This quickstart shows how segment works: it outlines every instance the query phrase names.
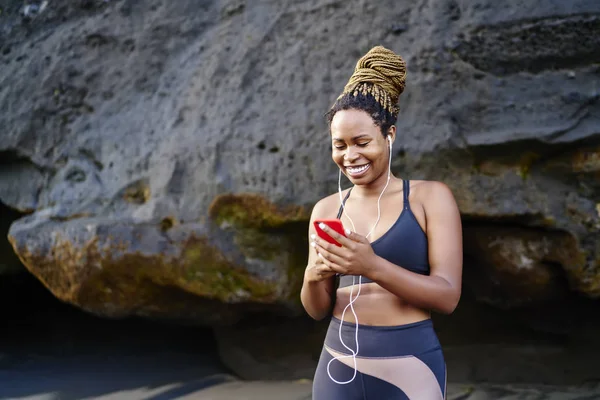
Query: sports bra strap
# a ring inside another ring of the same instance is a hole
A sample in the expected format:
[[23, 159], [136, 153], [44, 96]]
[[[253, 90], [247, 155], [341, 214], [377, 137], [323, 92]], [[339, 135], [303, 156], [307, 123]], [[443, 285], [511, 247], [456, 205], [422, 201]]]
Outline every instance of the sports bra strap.
[[344, 198], [342, 202], [342, 206], [341, 204], [337, 215], [337, 219], [340, 219], [342, 215], [343, 210], [343, 206], [348, 198], [352, 190], [352, 187], [351, 187], [348, 192], [347, 194]]
[[410, 189], [410, 181], [408, 180], [403, 180], [403, 197], [404, 209], [410, 209], [409, 199]]

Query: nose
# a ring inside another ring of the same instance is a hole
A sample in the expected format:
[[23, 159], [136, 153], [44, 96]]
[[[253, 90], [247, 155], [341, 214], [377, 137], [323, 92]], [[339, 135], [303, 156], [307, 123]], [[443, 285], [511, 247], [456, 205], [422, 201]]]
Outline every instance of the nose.
[[344, 159], [349, 162], [352, 162], [358, 158], [358, 153], [354, 147], [355, 146], [348, 146], [348, 147], [344, 155]]

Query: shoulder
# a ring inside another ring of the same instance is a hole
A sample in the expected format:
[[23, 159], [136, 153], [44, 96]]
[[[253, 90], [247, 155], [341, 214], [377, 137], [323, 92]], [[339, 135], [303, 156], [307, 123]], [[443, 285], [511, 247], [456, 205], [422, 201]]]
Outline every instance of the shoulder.
[[[336, 192], [318, 201], [314, 206], [312, 212], [311, 219], [320, 218], [328, 218], [337, 215], [338, 210], [340, 206], [340, 196], [338, 192]], [[346, 196], [348, 189], [342, 192], [342, 198]]]
[[[435, 232], [456, 232], [461, 229], [461, 215], [452, 191], [449, 186], [442, 182], [436, 181], [416, 181], [415, 186], [415, 194], [422, 205], [427, 222], [428, 234]], [[411, 191], [413, 186], [411, 184]]]
[[444, 183], [439, 181], [427, 180], [411, 180], [410, 185], [411, 191], [417, 190], [420, 194], [424, 195], [426, 194], [430, 195], [434, 194], [443, 195], [451, 195], [452, 197], [452, 192], [448, 185]]
[[448, 185], [439, 181], [416, 180], [414, 181], [410, 181], [410, 189], [417, 201], [424, 205], [426, 210], [433, 207], [437, 208], [443, 206], [456, 207], [456, 202], [452, 191]]

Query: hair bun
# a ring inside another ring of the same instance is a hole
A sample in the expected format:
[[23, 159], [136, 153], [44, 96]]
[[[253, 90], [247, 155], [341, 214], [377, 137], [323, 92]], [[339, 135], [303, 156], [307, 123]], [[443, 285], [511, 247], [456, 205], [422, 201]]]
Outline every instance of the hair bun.
[[359, 93], [373, 95], [380, 104], [394, 114], [398, 113], [397, 103], [405, 87], [406, 69], [405, 61], [401, 57], [390, 50], [382, 46], [375, 46], [362, 57], [358, 60], [353, 74], [346, 85], [343, 92], [340, 97], [347, 93], [352, 93], [356, 96]]

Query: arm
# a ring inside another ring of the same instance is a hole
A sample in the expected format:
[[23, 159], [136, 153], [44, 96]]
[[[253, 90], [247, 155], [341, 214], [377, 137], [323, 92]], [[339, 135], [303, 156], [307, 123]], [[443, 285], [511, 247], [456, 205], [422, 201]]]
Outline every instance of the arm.
[[450, 190], [445, 184], [438, 182], [431, 182], [426, 198], [429, 200], [424, 204], [427, 217], [427, 232], [429, 253], [430, 275], [425, 276], [400, 268], [380, 257], [377, 258], [370, 278], [387, 290], [410, 303], [422, 308], [429, 309], [446, 314], [452, 313], [458, 304], [461, 293], [462, 264], [463, 260], [462, 248], [462, 228], [460, 214], [454, 198]]
[[[335, 272], [325, 265], [314, 247], [309, 246], [309, 250], [308, 264], [306, 268], [301, 293], [301, 301], [307, 313], [315, 320], [320, 320], [326, 317], [332, 309], [332, 296], [334, 288], [334, 280]], [[321, 217], [323, 213], [323, 204], [321, 200], [314, 206], [309, 225], [309, 243], [312, 242], [311, 235], [316, 234], [313, 224], [314, 220]]]
[[336, 272], [344, 274], [366, 276], [390, 292], [409, 303], [421, 308], [428, 309], [447, 314], [452, 313], [458, 303], [461, 292], [462, 262], [462, 229], [459, 211], [450, 189], [444, 184], [437, 182], [431, 182], [425, 197], [427, 200], [424, 205], [428, 223], [427, 231], [430, 269], [430, 276], [424, 276], [404, 269], [374, 254], [372, 247], [366, 238], [353, 232], [346, 238], [325, 227], [325, 231], [343, 245], [343, 248], [338, 248], [316, 238], [317, 250], [324, 255], [326, 265]]

